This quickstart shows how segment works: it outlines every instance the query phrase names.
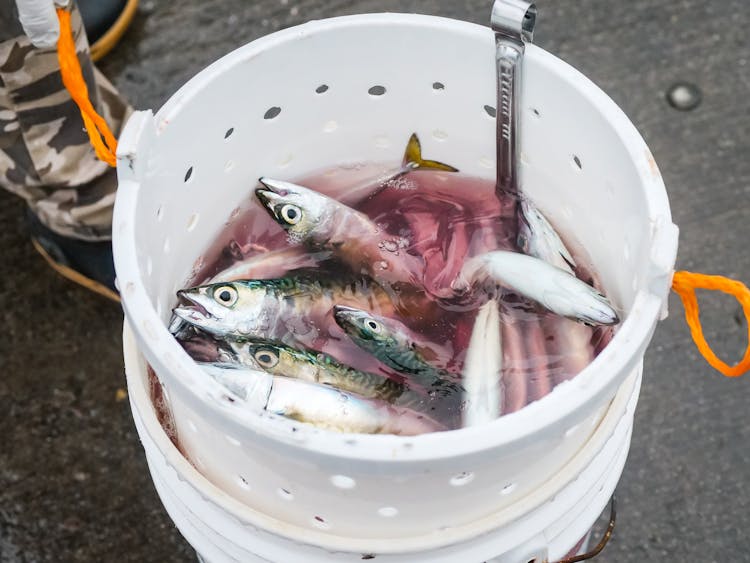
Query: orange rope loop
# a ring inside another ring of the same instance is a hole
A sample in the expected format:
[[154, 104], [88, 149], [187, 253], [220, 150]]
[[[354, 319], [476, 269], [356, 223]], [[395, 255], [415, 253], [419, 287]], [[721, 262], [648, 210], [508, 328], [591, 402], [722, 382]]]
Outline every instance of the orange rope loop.
[[83, 77], [75, 46], [70, 23], [70, 12], [62, 8], [57, 8], [57, 13], [60, 25], [60, 34], [57, 46], [58, 59], [63, 83], [80, 110], [85, 127], [98, 158], [113, 167], [116, 167], [116, 156], [117, 142], [104, 119], [97, 113], [90, 101], [86, 84]]
[[[750, 367], [750, 290], [743, 283], [721, 276], [701, 274], [684, 271], [676, 271], [673, 278], [672, 289], [680, 296], [685, 309], [686, 321], [690, 328], [692, 337], [698, 349], [709, 364], [724, 375], [730, 377], [736, 377], [744, 374]], [[748, 322], [748, 338], [749, 344], [741, 361], [734, 366], [730, 366], [718, 358], [708, 344], [704, 336], [699, 317], [699, 309], [695, 289], [717, 290], [735, 297], [741, 305]]]

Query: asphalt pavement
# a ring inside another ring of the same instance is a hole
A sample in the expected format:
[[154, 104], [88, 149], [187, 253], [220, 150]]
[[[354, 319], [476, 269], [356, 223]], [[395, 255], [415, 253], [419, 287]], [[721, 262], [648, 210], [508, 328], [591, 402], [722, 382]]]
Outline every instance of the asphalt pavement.
[[[4, 258], [0, 288], [0, 562], [81, 561], [186, 562], [195, 555], [168, 518], [153, 488], [125, 397], [121, 345], [122, 314], [119, 307], [58, 277], [32, 249], [22, 218], [23, 203], [8, 193], [0, 192], [0, 250]], [[674, 220], [681, 230], [678, 268], [728, 275], [750, 283], [750, 3], [745, 0], [538, 0], [540, 15], [534, 41], [572, 64], [598, 84], [623, 108], [647, 141], [662, 172], [670, 198]], [[630, 455], [619, 488], [619, 519], [612, 541], [597, 561], [624, 563], [665, 561], [750, 562], [750, 425], [746, 420], [750, 395], [750, 375], [732, 380], [715, 373], [699, 356], [690, 339], [678, 298], [671, 296], [669, 318], [659, 324], [647, 357]], [[176, 2], [142, 0], [134, 24], [122, 42], [99, 66], [138, 109], [158, 108], [191, 76], [232, 49], [273, 31], [313, 19], [356, 13], [397, 11], [433, 14], [487, 24], [491, 0], [302, 0], [187, 0]], [[739, 305], [731, 298], [700, 292], [706, 335], [721, 356], [737, 362], [747, 343], [747, 325]], [[683, 81], [698, 87], [701, 104], [688, 111], [673, 108], [666, 99], [670, 87]]]

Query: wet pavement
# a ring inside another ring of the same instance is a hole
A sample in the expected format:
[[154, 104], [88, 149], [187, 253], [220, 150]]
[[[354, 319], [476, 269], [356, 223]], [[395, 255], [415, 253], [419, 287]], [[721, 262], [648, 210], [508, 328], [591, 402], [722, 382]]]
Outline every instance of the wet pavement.
[[[154, 491], [123, 392], [124, 380], [121, 354], [121, 313], [118, 307], [54, 275], [32, 249], [22, 219], [23, 204], [4, 191], [0, 195], [0, 244], [4, 265], [0, 285], [0, 445], [0, 561], [136, 561], [173, 562], [194, 560], [192, 551], [169, 520]], [[744, 0], [708, 2], [701, 0], [539, 0], [540, 16], [534, 41], [569, 62], [601, 86], [628, 114], [651, 147], [668, 187], [674, 219], [681, 229], [678, 268], [725, 274], [750, 282], [750, 65], [750, 4]], [[648, 353], [631, 452], [619, 488], [619, 518], [613, 541], [596, 561], [625, 563], [664, 561], [750, 561], [750, 425], [745, 420], [750, 394], [750, 375], [732, 381], [710, 370], [692, 345], [678, 299], [671, 297], [671, 316], [660, 324]], [[158, 108], [173, 92], [200, 69], [240, 45], [275, 30], [312, 19], [345, 14], [385, 11], [419, 12], [487, 23], [490, 0], [376, 1], [372, 0], [142, 1], [134, 24], [121, 45], [99, 66], [138, 108]], [[748, 328], [738, 305], [730, 298], [701, 294], [706, 335], [721, 356], [737, 362], [744, 350]], [[670, 90], [682, 82], [699, 88], [700, 104], [687, 110], [691, 88]]]

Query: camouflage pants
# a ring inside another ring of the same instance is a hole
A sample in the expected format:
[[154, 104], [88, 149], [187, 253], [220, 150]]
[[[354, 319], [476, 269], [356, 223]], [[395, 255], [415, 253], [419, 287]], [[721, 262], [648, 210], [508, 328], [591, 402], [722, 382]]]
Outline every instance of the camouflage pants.
[[[37, 48], [32, 45], [20, 25], [14, 0], [0, 0], [0, 185], [24, 198], [32, 210], [44, 224], [60, 234], [86, 240], [107, 240], [111, 235], [111, 224], [116, 184], [115, 170], [97, 159], [84, 129], [81, 114], [62, 83], [55, 49]], [[89, 57], [89, 46], [78, 9], [73, 7], [71, 22], [77, 52], [92, 103], [117, 137], [131, 109], [105, 77], [94, 67]]]

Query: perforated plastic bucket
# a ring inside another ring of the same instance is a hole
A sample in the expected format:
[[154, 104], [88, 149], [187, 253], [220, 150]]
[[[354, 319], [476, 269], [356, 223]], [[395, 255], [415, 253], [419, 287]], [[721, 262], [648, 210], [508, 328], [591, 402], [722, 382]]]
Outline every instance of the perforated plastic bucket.
[[[403, 139], [418, 131], [426, 154], [476, 176], [494, 178], [494, 122], [483, 106], [495, 104], [494, 39], [489, 28], [428, 16], [385, 14], [339, 18], [313, 22], [260, 39], [224, 57], [191, 80], [153, 117], [149, 111], [134, 114], [121, 137], [118, 152], [119, 187], [114, 218], [115, 261], [126, 317], [135, 340], [125, 339], [133, 410], [157, 489], [180, 529], [211, 562], [254, 555], [273, 560], [305, 560], [358, 559], [367, 554], [412, 561], [465, 554], [468, 560], [515, 561], [560, 556], [585, 534], [615, 487], [627, 452], [643, 354], [665, 305], [678, 242], [662, 180], [648, 148], [619, 108], [584, 76], [543, 50], [530, 45], [526, 52], [522, 116], [522, 181], [525, 190], [562, 231], [570, 233], [585, 246], [609, 296], [626, 312], [613, 342], [584, 371], [537, 402], [485, 426], [407, 438], [337, 434], [246, 411], [226, 401], [224, 393], [209, 382], [166, 330], [172, 305], [200, 257], [238, 205], [252, 195], [255, 179], [262, 175], [292, 180], [330, 164], [374, 161], [400, 161]], [[156, 370], [173, 413], [181, 449], [193, 465], [186, 463], [157, 427], [145, 390], [145, 361]], [[372, 86], [383, 86], [382, 95], [370, 94]]]

